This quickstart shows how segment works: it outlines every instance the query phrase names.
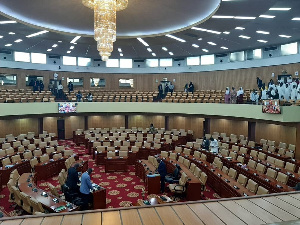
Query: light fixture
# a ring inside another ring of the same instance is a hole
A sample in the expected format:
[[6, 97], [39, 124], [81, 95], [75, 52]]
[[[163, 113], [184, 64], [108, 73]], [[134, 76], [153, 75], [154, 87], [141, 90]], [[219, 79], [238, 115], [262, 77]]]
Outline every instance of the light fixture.
[[162, 50], [167, 51], [169, 50], [165, 47], [162, 47]]
[[48, 52], [52, 51], [52, 49], [47, 49]]
[[287, 38], [291, 38], [291, 36], [287, 35], [279, 35], [279, 37]]
[[169, 55], [174, 55], [173, 52], [169, 52]]
[[292, 8], [281, 8], [273, 7], [275, 8], [271, 8], [268, 10], [275, 11], [288, 11]]
[[120, 48], [118, 48], [118, 52], [120, 52], [121, 54], [122, 50], [121, 48]]
[[73, 48], [74, 50], [74, 46], [70, 46], [71, 51]]
[[211, 45], [216, 45], [216, 43], [212, 42], [206, 42]]
[[202, 49], [202, 51], [206, 52], [210, 52], [206, 49]]
[[12, 44], [7, 44], [4, 46], [8, 47], [13, 45]]
[[271, 19], [276, 17], [272, 15], [261, 15], [258, 17], [262, 18], [266, 18]]
[[238, 37], [246, 39], [250, 39], [251, 37], [243, 35], [241, 35]]
[[261, 31], [260, 30], [256, 31], [256, 33], [263, 34], [270, 34], [270, 32], [265, 31]]
[[7, 24], [18, 23], [16, 21], [0, 21], [0, 24]]
[[219, 48], [227, 50], [228, 48], [224, 46], [223, 46]]
[[18, 39], [13, 42], [17, 43], [22, 42], [22, 39]]
[[50, 31], [44, 30], [39, 32], [38, 32], [25, 36], [28, 38], [29, 38], [43, 34], [48, 32]]
[[299, 21], [300, 19], [300, 17], [295, 17], [291, 20], [294, 20]]
[[152, 56], [156, 56], [156, 54], [154, 53], [152, 53]]
[[221, 32], [207, 29], [195, 27], [193, 27], [190, 29], [201, 31], [210, 33], [221, 34]]
[[192, 44], [193, 47], [198, 48], [199, 48], [199, 45], [196, 44]]
[[58, 46], [57, 44], [53, 44], [52, 47], [54, 48]]
[[137, 40], [139, 40], [144, 46], [148, 47], [150, 45], [141, 38], [137, 38]]
[[242, 27], [237, 27], [234, 29], [240, 30], [244, 30], [246, 28]]
[[16, 34], [14, 32], [10, 32], [7, 34], [14, 35]]
[[78, 40], [82, 37], [80, 36], [76, 36], [75, 39], [74, 37], [70, 43], [75, 44], [77, 41]]
[[147, 48], [148, 53], [149, 52], [152, 52], [152, 49], [151, 48]]
[[111, 53], [113, 50], [113, 44], [116, 40], [116, 11], [120, 11], [126, 8], [128, 4], [128, 0], [82, 0], [83, 5], [94, 10], [94, 38], [97, 42], [97, 49], [103, 61], [107, 61], [111, 55]]
[[267, 43], [269, 41], [263, 40], [256, 40], [259, 42], [263, 43]]
[[70, 52], [72, 51], [67, 51], [68, 54], [72, 53]]
[[164, 35], [170, 38], [174, 39], [180, 42], [187, 42], [185, 40], [177, 37], [173, 35], [167, 34], [168, 35]]

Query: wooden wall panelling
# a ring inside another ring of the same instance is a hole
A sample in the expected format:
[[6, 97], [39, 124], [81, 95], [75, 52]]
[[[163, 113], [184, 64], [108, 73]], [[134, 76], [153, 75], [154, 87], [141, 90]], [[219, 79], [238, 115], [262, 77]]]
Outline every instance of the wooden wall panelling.
[[5, 137], [6, 134], [12, 134], [15, 136], [16, 136], [22, 133], [32, 132], [36, 132], [34, 133], [38, 134], [38, 118], [25, 118], [23, 119], [16, 119], [4, 120], [0, 120], [0, 127], [3, 129], [0, 129], [0, 137]]
[[194, 138], [198, 138], [203, 137], [203, 124], [204, 118], [199, 117], [183, 116], [175, 116], [170, 115], [169, 118], [169, 129], [178, 129], [192, 130], [194, 131]]
[[[221, 89], [224, 90], [228, 86], [233, 86], [237, 88], [241, 86], [247, 89], [257, 88], [256, 81], [256, 77], [259, 76], [266, 84], [272, 78], [270, 74], [274, 73], [278, 76], [284, 68], [290, 74], [294, 74], [294, 72], [299, 70], [300, 63], [293, 64], [274, 66], [254, 68], [229, 70], [223, 71], [200, 72], [192, 73], [162, 74], [119, 74], [87, 73], [65, 72], [57, 72], [59, 76], [58, 79], [61, 80], [63, 76], [65, 78], [62, 82], [65, 91], [67, 88], [67, 77], [76, 78], [84, 78], [84, 86], [76, 89], [94, 89], [90, 87], [90, 78], [102, 78], [106, 79], [106, 87], [100, 90], [116, 90], [127, 91], [131, 90], [136, 91], [156, 91], [159, 83], [163, 78], [167, 78], [168, 80], [173, 82], [175, 86], [175, 91], [182, 91], [185, 84], [191, 81], [194, 83], [196, 90], [203, 90], [212, 89], [217, 90]], [[32, 88], [25, 86], [25, 79], [26, 75], [33, 75], [44, 76], [45, 89], [48, 89], [49, 80], [53, 78], [54, 71], [41, 71], [18, 69], [0, 68], [0, 73], [17, 74], [17, 86], [0, 86], [0, 89], [25, 88]], [[127, 78], [125, 79], [134, 78], [134, 89], [120, 89], [117, 81], [121, 78]], [[158, 83], [155, 82], [157, 78]]]
[[155, 115], [129, 115], [128, 118], [128, 126], [129, 128], [134, 127], [141, 127], [145, 129], [145, 128], [149, 128], [151, 123], [153, 123], [155, 128], [165, 128], [165, 116]]
[[44, 131], [48, 131], [48, 133], [56, 133], [57, 135], [57, 117], [44, 117], [43, 120], [43, 129]]
[[94, 116], [88, 116], [88, 127], [91, 128], [108, 128], [117, 127], [117, 128], [121, 127], [125, 127], [125, 116], [123, 115], [96, 115]]
[[70, 117], [65, 117], [65, 138], [68, 139], [72, 138], [73, 136], [73, 131], [79, 129], [84, 129], [84, 116], [68, 116]]
[[245, 137], [248, 137], [248, 121], [231, 120], [227, 119], [216, 119], [212, 118], [210, 121], [210, 129], [211, 133], [216, 132], [222, 133], [226, 133], [228, 137], [230, 134], [243, 135], [245, 135]]
[[261, 139], [274, 140], [276, 145], [280, 144], [278, 143], [280, 142], [284, 142], [288, 144], [296, 144], [296, 134], [297, 128], [293, 126], [288, 126], [272, 124], [257, 122], [256, 125], [256, 140], [254, 141], [259, 142], [260, 140]]

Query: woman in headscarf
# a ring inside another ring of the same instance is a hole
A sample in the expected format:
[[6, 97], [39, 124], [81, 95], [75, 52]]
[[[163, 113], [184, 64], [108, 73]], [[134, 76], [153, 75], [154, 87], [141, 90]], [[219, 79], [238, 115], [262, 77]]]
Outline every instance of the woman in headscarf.
[[231, 96], [231, 104], [236, 104], [237, 102], [237, 92], [236, 92], [234, 87], [232, 87]]
[[242, 104], [243, 102], [243, 96], [244, 92], [242, 87], [241, 86], [237, 93], [237, 102], [238, 104]]
[[230, 103], [230, 92], [229, 87], [226, 87], [225, 96], [225, 103], [228, 104]]

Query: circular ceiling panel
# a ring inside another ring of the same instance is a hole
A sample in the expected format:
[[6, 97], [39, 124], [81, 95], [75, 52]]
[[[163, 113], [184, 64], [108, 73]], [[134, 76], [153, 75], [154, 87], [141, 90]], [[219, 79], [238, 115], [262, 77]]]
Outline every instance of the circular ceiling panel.
[[[176, 0], [129, 0], [128, 7], [124, 10], [117, 13], [117, 33], [118, 37], [135, 37], [156, 36], [168, 33], [179, 31], [200, 23], [206, 20], [216, 12], [220, 5], [221, 0]], [[81, 0], [28, 0], [2, 0], [0, 4], [0, 12], [4, 15], [23, 23], [44, 29], [65, 33], [93, 36], [94, 33], [93, 28], [93, 11], [83, 5]]]

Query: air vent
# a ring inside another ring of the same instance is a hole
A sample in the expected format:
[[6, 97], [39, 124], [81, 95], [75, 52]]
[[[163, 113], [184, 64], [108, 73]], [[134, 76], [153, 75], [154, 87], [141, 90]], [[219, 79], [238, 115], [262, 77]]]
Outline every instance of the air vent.
[[49, 58], [58, 59], [60, 59], [60, 56], [58, 55], [49, 55]]
[[0, 53], [4, 54], [8, 54], [8, 55], [12, 54], [12, 51], [3, 49], [0, 49]]
[[190, 33], [184, 33], [184, 35], [194, 38], [197, 38], [198, 36], [194, 34]]
[[177, 61], [184, 61], [184, 58], [174, 58], [175, 63]]
[[138, 60], [134, 60], [134, 62], [145, 62], [145, 60], [137, 59]]
[[270, 46], [272, 47], [268, 47], [264, 48], [264, 51], [270, 51], [277, 50], [277, 47], [275, 46]]
[[216, 54], [215, 56], [218, 58], [227, 57], [227, 54]]

